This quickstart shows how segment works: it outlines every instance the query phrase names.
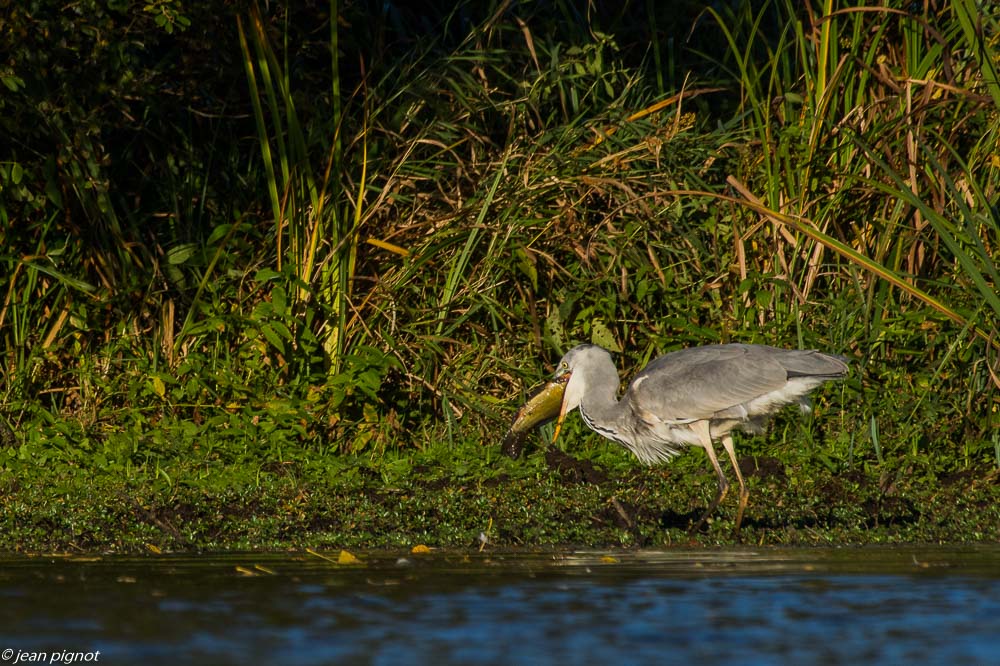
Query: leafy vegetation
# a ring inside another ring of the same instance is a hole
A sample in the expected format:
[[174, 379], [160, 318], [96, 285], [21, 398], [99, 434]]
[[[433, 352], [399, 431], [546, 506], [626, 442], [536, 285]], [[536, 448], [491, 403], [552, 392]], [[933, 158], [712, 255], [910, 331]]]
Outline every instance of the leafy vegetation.
[[[0, 30], [5, 52], [0, 70], [0, 490], [14, 543], [63, 547], [76, 541], [31, 534], [73, 504], [96, 525], [120, 496], [142, 516], [183, 497], [191, 530], [245, 498], [279, 521], [267, 537], [172, 538], [173, 545], [277, 546], [306, 520], [339, 527], [353, 546], [366, 540], [334, 514], [354, 509], [310, 497], [385, 496], [414, 483], [448, 499], [459, 487], [478, 496], [452, 504], [478, 516], [443, 521], [464, 526], [452, 543], [523, 506], [593, 504], [543, 450], [518, 468], [496, 456], [512, 408], [574, 341], [593, 341], [620, 352], [623, 375], [670, 349], [725, 340], [820, 348], [852, 358], [851, 380], [821, 394], [815, 419], [782, 418], [769, 436], [740, 443], [749, 459], [778, 459], [786, 472], [783, 499], [824, 482], [843, 496], [877, 504], [908, 489], [934, 499], [936, 484], [959, 475], [977, 488], [965, 538], [992, 538], [1000, 458], [998, 269], [1000, 160], [999, 13], [968, 0], [871, 6], [846, 2], [673, 3], [669, 13], [652, 1], [597, 9], [585, 3], [429, 3], [418, 12], [389, 3], [271, 4], [158, 0], [130, 3], [83, 1], [70, 5], [36, 2], [12, 7]], [[627, 473], [633, 463], [576, 423], [558, 445], [637, 486], [605, 490], [682, 512], [692, 504], [642, 492], [661, 471]], [[702, 460], [694, 453], [670, 467], [683, 497], [697, 507]], [[826, 536], [871, 525], [835, 497], [846, 515]], [[536, 529], [497, 528], [512, 542], [528, 543]], [[83, 540], [97, 547], [133, 547], [133, 537]], [[374, 521], [363, 532], [382, 545], [390, 523]], [[590, 542], [583, 526], [561, 539]], [[938, 538], [924, 523], [909, 538]], [[520, 488], [497, 500], [504, 478]], [[849, 482], [870, 489], [871, 496], [843, 491]]]

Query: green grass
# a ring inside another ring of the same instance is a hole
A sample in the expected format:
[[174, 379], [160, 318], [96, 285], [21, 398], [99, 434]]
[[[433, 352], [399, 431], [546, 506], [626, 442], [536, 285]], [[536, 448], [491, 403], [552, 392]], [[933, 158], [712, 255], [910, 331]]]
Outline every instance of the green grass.
[[[3, 505], [0, 549], [8, 551], [80, 551], [121, 552], [329, 548], [405, 549], [417, 545], [477, 549], [484, 534], [489, 548], [588, 547], [654, 547], [732, 543], [733, 502], [726, 502], [702, 534], [691, 536], [685, 530], [715, 492], [715, 480], [701, 452], [691, 451], [666, 468], [636, 469], [624, 454], [603, 444], [572, 451], [583, 463], [537, 450], [520, 462], [502, 459], [470, 444], [449, 452], [381, 457], [340, 456], [334, 461], [294, 451], [282, 461], [225, 461], [220, 452], [195, 450], [165, 466], [136, 468], [122, 472], [66, 467], [50, 462], [28, 480], [6, 475], [0, 493]], [[763, 545], [802, 545], [995, 541], [1000, 535], [996, 475], [975, 469], [960, 473], [934, 472], [932, 464], [844, 466], [815, 449], [796, 448], [782, 458], [748, 455], [751, 502], [742, 533], [743, 543]], [[16, 469], [25, 462], [7, 461]]]
[[[568, 481], [541, 452], [518, 464], [499, 458], [499, 443], [515, 406], [574, 342], [593, 341], [615, 350], [624, 376], [660, 353], [691, 345], [735, 341], [825, 349], [851, 358], [852, 376], [819, 394], [817, 414], [804, 425], [783, 418], [769, 437], [740, 444], [747, 457], [778, 462], [784, 473], [760, 480], [752, 542], [995, 539], [998, 404], [997, 194], [1000, 183], [996, 81], [998, 17], [957, 0], [927, 13], [827, 1], [807, 12], [787, 0], [750, 5], [683, 3], [667, 17], [647, 3], [634, 11], [582, 14], [558, 2], [560, 22], [528, 2], [504, 13], [472, 3], [423, 17], [357, 14], [357, 7], [228, 10], [170, 7], [170, 22], [94, 5], [73, 18], [53, 10], [29, 9], [13, 17], [67, 44], [62, 51], [2, 34], [27, 56], [0, 73], [6, 149], [0, 163], [0, 501], [8, 508], [6, 548], [282, 547], [408, 543], [418, 539], [467, 546], [494, 520], [496, 543], [664, 544], [685, 538], [670, 522], [704, 504], [711, 478], [696, 451], [662, 470], [642, 471], [576, 423], [559, 445], [607, 474], [596, 486]], [[638, 510], [634, 529], [616, 524], [611, 497]], [[226, 53], [220, 63], [157, 56], [172, 51]], [[725, 513], [701, 542], [726, 539]], [[129, 515], [140, 518], [122, 532], [110, 526]]]

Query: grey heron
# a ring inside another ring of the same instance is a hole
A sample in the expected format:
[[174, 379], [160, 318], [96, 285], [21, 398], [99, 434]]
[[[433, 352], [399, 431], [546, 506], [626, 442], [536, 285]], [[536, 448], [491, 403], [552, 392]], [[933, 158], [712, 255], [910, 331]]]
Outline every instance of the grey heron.
[[753, 344], [726, 344], [702, 346], [672, 352], [654, 359], [631, 380], [620, 401], [617, 397], [620, 379], [608, 350], [586, 343], [573, 348], [561, 358], [553, 380], [518, 412], [503, 448], [516, 458], [524, 432], [556, 415], [555, 405], [559, 403], [558, 418], [552, 442], [556, 441], [567, 413], [578, 408], [586, 426], [630, 450], [640, 461], [648, 465], [668, 461], [688, 445], [704, 448], [718, 480], [718, 493], [691, 531], [697, 531], [725, 498], [729, 485], [715, 452], [714, 440], [721, 440], [739, 484], [740, 496], [734, 531], [738, 534], [749, 495], [736, 456], [732, 432], [738, 430], [761, 434], [768, 418], [787, 404], [798, 403], [804, 412], [809, 410], [808, 393], [825, 382], [842, 378], [849, 372], [844, 357], [812, 350], [791, 350]]

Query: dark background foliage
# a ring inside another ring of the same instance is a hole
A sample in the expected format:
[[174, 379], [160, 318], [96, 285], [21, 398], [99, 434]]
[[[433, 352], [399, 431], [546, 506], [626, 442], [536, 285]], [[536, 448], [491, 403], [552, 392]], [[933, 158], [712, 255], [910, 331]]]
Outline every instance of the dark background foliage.
[[[1, 339], [0, 400], [5, 421], [39, 451], [50, 451], [52, 422], [79, 439], [106, 442], [140, 425], [265, 426], [252, 440], [265, 457], [283, 437], [312, 451], [403, 449], [502, 429], [506, 404], [539, 379], [573, 340], [594, 340], [621, 350], [626, 371], [668, 348], [732, 339], [829, 348], [850, 355], [858, 368], [846, 395], [862, 406], [843, 427], [838, 446], [879, 457], [885, 440], [900, 455], [946, 449], [955, 465], [994, 459], [996, 401], [984, 341], [997, 316], [986, 294], [995, 282], [996, 213], [978, 204], [996, 192], [996, 165], [975, 183], [976, 165], [988, 165], [996, 111], [951, 4], [933, 3], [838, 15], [840, 38], [825, 43], [818, 13], [794, 3], [400, 3], [82, 2], [4, 3], [0, 34]], [[822, 241], [761, 217], [736, 196], [732, 179], [749, 187], [769, 210], [806, 217], [828, 236]], [[837, 249], [850, 248], [954, 308], [961, 322], [883, 279]], [[142, 463], [162, 454], [137, 444], [113, 459]], [[827, 47], [827, 82], [836, 94], [813, 99]], [[317, 255], [296, 254], [299, 238], [317, 238]], [[899, 81], [941, 81], [909, 95]], [[892, 198], [913, 177], [913, 200]], [[968, 220], [950, 231], [927, 219]], [[687, 95], [655, 112], [652, 105], [682, 91]], [[978, 192], [964, 209], [957, 193]], [[979, 34], [994, 35], [987, 15]], [[978, 274], [962, 261], [967, 247]]]

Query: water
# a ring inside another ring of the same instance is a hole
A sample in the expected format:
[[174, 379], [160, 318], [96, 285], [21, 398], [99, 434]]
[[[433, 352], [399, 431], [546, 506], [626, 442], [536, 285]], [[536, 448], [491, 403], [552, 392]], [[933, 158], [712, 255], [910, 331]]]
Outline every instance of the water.
[[0, 557], [0, 666], [34, 657], [45, 663], [155, 664], [493, 664], [772, 663], [803, 664], [894, 663], [1000, 663], [1000, 546], [951, 548], [906, 548], [679, 550], [622, 553], [412, 554], [360, 554], [362, 565], [339, 565], [309, 554], [116, 558]]

